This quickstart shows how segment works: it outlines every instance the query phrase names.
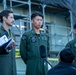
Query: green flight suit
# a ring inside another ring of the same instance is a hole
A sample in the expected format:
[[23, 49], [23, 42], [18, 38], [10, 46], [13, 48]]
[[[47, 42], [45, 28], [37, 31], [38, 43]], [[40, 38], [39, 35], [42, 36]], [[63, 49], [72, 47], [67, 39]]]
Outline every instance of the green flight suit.
[[[16, 75], [16, 68], [15, 55], [15, 48], [13, 48], [10, 52], [5, 54], [6, 53], [2, 54], [4, 53], [0, 54], [0, 75]], [[6, 35], [8, 37], [12, 36], [13, 37], [12, 33], [9, 31], [9, 35], [8, 33], [1, 25], [0, 30], [0, 37], [4, 35]]]
[[66, 44], [66, 48], [71, 48], [74, 55], [75, 56], [73, 65], [76, 67], [76, 39], [75, 39], [71, 41]]
[[23, 60], [26, 65], [26, 75], [47, 75], [47, 63], [44, 67], [44, 60], [40, 57], [40, 53], [39, 49], [40, 45], [44, 45], [48, 53], [48, 39], [47, 35], [43, 32], [39, 33], [41, 34], [36, 34], [34, 30], [30, 30], [30, 31], [24, 33], [21, 39], [20, 46], [20, 53]]

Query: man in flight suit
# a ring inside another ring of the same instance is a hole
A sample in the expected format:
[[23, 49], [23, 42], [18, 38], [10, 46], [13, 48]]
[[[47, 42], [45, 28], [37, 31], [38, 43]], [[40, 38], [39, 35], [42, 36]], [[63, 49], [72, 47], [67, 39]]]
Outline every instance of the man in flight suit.
[[[8, 47], [8, 51], [7, 52], [4, 48], [4, 52], [3, 49], [0, 48], [0, 75], [16, 75], [16, 68], [15, 55], [15, 46], [14, 48], [15, 43], [15, 42], [9, 45], [11, 46]], [[9, 28], [11, 26], [12, 26], [13, 21], [14, 23], [14, 19], [13, 12], [9, 10], [4, 10], [0, 13], [0, 17], [2, 24], [0, 28], [0, 36], [1, 38], [4, 34], [5, 36], [6, 34], [7, 38], [11, 38], [9, 37], [14, 38], [14, 36], [13, 35]]]
[[68, 42], [65, 47], [67, 48], [71, 48], [74, 55], [75, 56], [73, 65], [76, 67], [76, 23], [73, 28], [74, 28], [74, 39]]
[[40, 56], [40, 50], [39, 49], [41, 45], [45, 46], [46, 50], [47, 53], [48, 51], [48, 37], [45, 33], [40, 31], [41, 25], [42, 27], [43, 15], [39, 12], [34, 12], [31, 16], [32, 28], [33, 26], [32, 30], [29, 31], [24, 33], [22, 36], [20, 44], [20, 53], [23, 60], [26, 65], [26, 75], [47, 75], [47, 65], [44, 64], [44, 58], [43, 60]]

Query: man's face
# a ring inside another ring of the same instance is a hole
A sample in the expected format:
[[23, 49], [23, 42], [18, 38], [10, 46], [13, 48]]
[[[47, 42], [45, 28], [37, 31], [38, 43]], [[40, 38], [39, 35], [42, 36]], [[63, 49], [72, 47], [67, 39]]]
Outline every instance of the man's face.
[[13, 13], [9, 13], [8, 17], [5, 19], [5, 23], [10, 26], [13, 25], [14, 19]]
[[32, 21], [33, 27], [37, 29], [41, 28], [43, 20], [41, 16], [36, 16]]
[[74, 29], [74, 33], [76, 34], [76, 29]]

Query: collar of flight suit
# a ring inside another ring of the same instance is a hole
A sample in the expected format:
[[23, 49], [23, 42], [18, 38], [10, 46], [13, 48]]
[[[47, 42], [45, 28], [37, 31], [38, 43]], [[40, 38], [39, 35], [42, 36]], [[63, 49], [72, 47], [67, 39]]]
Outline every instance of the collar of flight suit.
[[[3, 26], [1, 24], [1, 29], [6, 32], [7, 32]], [[8, 31], [10, 32], [10, 28]]]
[[[34, 29], [31, 30], [32, 34], [38, 35], [37, 34]], [[40, 35], [41, 35], [45, 32], [40, 31]]]
[[[1, 28], [4, 32], [6, 32], [7, 35], [11, 36], [12, 35], [10, 29], [8, 30], [9, 32], [6, 31], [5, 28], [1, 25]], [[7, 33], [8, 33], [8, 34]]]

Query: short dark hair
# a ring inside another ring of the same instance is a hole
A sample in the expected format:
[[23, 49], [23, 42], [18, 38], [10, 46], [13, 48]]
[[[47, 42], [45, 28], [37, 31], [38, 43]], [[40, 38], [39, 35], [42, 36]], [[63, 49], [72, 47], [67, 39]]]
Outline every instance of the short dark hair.
[[31, 20], [35, 18], [37, 16], [41, 16], [43, 19], [43, 17], [42, 13], [41, 13], [37, 11], [36, 10], [33, 14], [32, 12], [31, 19]]
[[61, 61], [68, 63], [72, 63], [72, 61], [73, 61], [75, 56], [74, 55], [72, 52], [73, 51], [69, 48], [64, 48], [60, 53], [60, 57]]
[[74, 24], [73, 28], [76, 29], [76, 24]]
[[9, 10], [2, 10], [4, 11], [0, 12], [0, 18], [2, 23], [3, 21], [2, 17], [3, 19], [3, 15], [4, 16], [7, 18], [9, 14], [9, 13], [13, 13], [13, 11]]

